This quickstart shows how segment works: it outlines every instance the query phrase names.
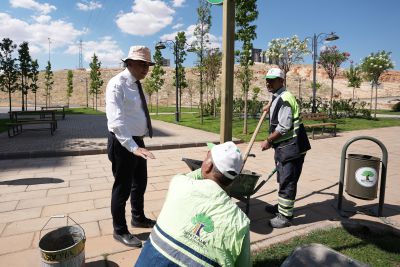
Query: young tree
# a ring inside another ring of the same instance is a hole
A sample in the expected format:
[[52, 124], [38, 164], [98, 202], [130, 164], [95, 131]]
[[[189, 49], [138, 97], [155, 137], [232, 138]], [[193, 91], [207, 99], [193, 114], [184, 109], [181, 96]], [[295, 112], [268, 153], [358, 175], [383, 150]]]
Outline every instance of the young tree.
[[352, 99], [354, 100], [355, 96], [355, 88], [360, 88], [362, 80], [361, 74], [362, 74], [360, 66], [355, 66], [353, 65], [353, 61], [351, 61], [351, 63], [350, 67], [348, 71], [345, 71], [345, 75], [348, 81], [348, 87], [353, 87]]
[[257, 25], [251, 24], [257, 19], [258, 15], [256, 0], [237, 0], [236, 3], [235, 12], [236, 30], [235, 39], [242, 42], [242, 50], [235, 53], [239, 56], [240, 67], [239, 74], [239, 79], [241, 83], [244, 97], [244, 115], [243, 134], [247, 134], [247, 116], [248, 94], [250, 85], [250, 81], [253, 75], [252, 71], [250, 67], [254, 62], [251, 60], [253, 45], [252, 41], [257, 37], [255, 30]]
[[95, 97], [95, 107], [97, 111], [97, 104], [98, 94], [102, 94], [100, 89], [104, 82], [101, 78], [101, 74], [100, 70], [101, 66], [101, 62], [97, 60], [99, 59], [98, 58], [94, 52], [93, 58], [92, 56], [92, 61], [89, 65], [91, 69], [90, 74], [90, 93], [94, 95]]
[[213, 116], [216, 117], [217, 98], [216, 97], [216, 83], [219, 73], [220, 75], [222, 64], [222, 53], [218, 50], [220, 49], [211, 49], [213, 50], [208, 50], [206, 56], [204, 60], [205, 72], [205, 79], [206, 83], [210, 88], [212, 92], [212, 98], [213, 96], [212, 104], [213, 112]]
[[31, 76], [30, 70], [31, 72], [31, 57], [29, 53], [29, 49], [28, 42], [25, 42], [21, 43], [18, 50], [19, 58], [19, 67], [20, 87], [22, 99], [22, 110], [28, 109], [27, 108], [27, 98], [29, 86], [28, 85], [28, 81], [30, 74]]
[[39, 88], [37, 84], [39, 76], [39, 67], [38, 62], [37, 60], [33, 60], [31, 63], [31, 77], [30, 75], [31, 81], [30, 88], [32, 92], [33, 94], [34, 92], [34, 107], [36, 111], [37, 103], [37, 92], [38, 88]]
[[68, 70], [67, 77], [67, 100], [68, 106], [69, 108], [70, 100], [71, 95], [72, 97], [73, 89], [73, 72], [72, 70]]
[[156, 93], [156, 113], [158, 116], [159, 96], [159, 92], [164, 84], [164, 80], [163, 77], [165, 73], [165, 71], [162, 67], [162, 54], [160, 49], [156, 49], [154, 54], [153, 57], [155, 64], [150, 75], [154, 88], [154, 90]]
[[196, 53], [198, 57], [198, 61], [197, 66], [199, 70], [200, 98], [200, 110], [201, 124], [205, 123], [204, 122], [203, 115], [204, 113], [203, 98], [204, 91], [203, 90], [204, 80], [203, 82], [204, 70], [204, 61], [203, 63], [206, 48], [206, 44], [209, 40], [209, 33], [211, 26], [211, 4], [203, 0], [199, 0], [199, 6], [197, 9], [198, 18], [196, 26], [194, 32], [196, 39], [193, 43], [193, 45], [196, 49]]
[[154, 80], [150, 77], [146, 77], [143, 82], [143, 89], [144, 91], [149, 97], [150, 110], [152, 113], [152, 95], [153, 95], [155, 91]]
[[286, 87], [286, 75], [290, 70], [292, 65], [303, 61], [303, 56], [308, 53], [307, 44], [307, 40], [300, 41], [297, 35], [295, 35], [290, 38], [280, 38], [274, 39], [268, 43], [269, 48], [266, 50], [265, 54], [273, 64], [279, 65], [279, 68], [283, 70], [285, 74], [285, 81], [284, 83]]
[[18, 77], [16, 59], [12, 57], [12, 55], [17, 46], [13, 42], [10, 38], [4, 38], [0, 44], [0, 90], [8, 93], [9, 99], [9, 113], [11, 119], [12, 103], [12, 98], [11, 94], [17, 89], [17, 84], [16, 84]]
[[49, 60], [45, 70], [45, 93], [46, 109], [49, 105], [50, 107], [50, 101], [51, 91], [54, 83], [53, 78], [53, 73], [51, 69], [51, 64]]
[[330, 105], [329, 112], [330, 116], [332, 114], [333, 88], [334, 80], [337, 74], [337, 72], [341, 64], [347, 60], [350, 55], [348, 52], [340, 52], [337, 48], [336, 46], [326, 46], [326, 48], [320, 52], [319, 61], [318, 63], [323, 67], [331, 81], [331, 88]]
[[390, 58], [391, 52], [387, 52], [383, 50], [376, 53], [372, 53], [361, 61], [361, 68], [365, 76], [366, 80], [370, 81], [372, 86], [371, 87], [371, 103], [370, 108], [372, 109], [373, 86], [375, 86], [375, 109], [374, 116], [376, 119], [377, 101], [377, 92], [380, 76], [386, 71], [390, 69], [394, 68], [394, 64]]
[[[178, 68], [178, 78], [179, 100], [179, 113], [181, 112], [181, 108], [182, 98], [183, 89], [187, 87], [185, 72], [185, 68], [182, 65], [185, 60], [186, 53], [185, 49], [186, 39], [185, 32], [178, 32], [176, 36], [175, 35], [175, 40], [176, 50], [174, 50], [174, 54]], [[176, 78], [174, 75], [174, 84], [176, 87]]]

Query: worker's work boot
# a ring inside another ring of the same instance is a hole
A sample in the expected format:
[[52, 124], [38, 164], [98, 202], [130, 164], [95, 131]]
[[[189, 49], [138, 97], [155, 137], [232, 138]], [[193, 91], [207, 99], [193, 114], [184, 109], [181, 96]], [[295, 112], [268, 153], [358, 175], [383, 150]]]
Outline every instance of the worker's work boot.
[[278, 204], [273, 205], [269, 204], [268, 203], [265, 207], [265, 211], [271, 214], [277, 214], [278, 212]]
[[291, 226], [291, 217], [287, 217], [279, 213], [277, 213], [277, 216], [269, 220], [269, 223], [272, 228], [282, 228]]

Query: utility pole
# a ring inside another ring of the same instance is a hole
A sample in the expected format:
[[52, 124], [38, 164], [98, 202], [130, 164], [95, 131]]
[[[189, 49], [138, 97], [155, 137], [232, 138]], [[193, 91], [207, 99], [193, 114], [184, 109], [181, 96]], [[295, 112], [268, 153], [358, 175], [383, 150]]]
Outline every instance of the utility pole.
[[80, 40], [79, 49], [79, 64], [78, 68], [81, 69], [83, 69], [82, 58], [82, 40]]

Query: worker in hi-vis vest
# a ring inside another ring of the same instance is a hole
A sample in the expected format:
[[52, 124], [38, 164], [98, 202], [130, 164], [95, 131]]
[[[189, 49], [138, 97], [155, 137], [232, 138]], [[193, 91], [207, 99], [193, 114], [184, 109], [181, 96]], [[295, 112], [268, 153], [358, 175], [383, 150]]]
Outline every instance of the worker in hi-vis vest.
[[185, 175], [177, 175], [171, 180], [164, 205], [149, 238], [144, 245], [135, 266], [139, 267], [144, 266], [237, 266], [245, 267], [251, 266], [250, 257], [249, 219], [230, 198], [225, 190], [240, 173], [243, 163], [241, 152], [233, 142], [227, 142], [220, 145], [208, 144], [210, 150], [203, 162], [201, 168]]
[[267, 90], [273, 94], [272, 100], [270, 104], [264, 108], [264, 111], [269, 111], [269, 135], [267, 139], [261, 143], [261, 147], [262, 151], [274, 148], [275, 152], [274, 156], [277, 172], [277, 180], [279, 184], [278, 199], [278, 204], [274, 205], [268, 205], [265, 207], [266, 211], [277, 216], [273, 218], [268, 223], [274, 228], [281, 228], [290, 226], [293, 215], [294, 206], [297, 189], [297, 183], [301, 174], [305, 156], [307, 150], [311, 148], [304, 126], [300, 120], [300, 112], [298, 104], [295, 97], [284, 87], [284, 72], [278, 68], [272, 68], [267, 72], [266, 79]]

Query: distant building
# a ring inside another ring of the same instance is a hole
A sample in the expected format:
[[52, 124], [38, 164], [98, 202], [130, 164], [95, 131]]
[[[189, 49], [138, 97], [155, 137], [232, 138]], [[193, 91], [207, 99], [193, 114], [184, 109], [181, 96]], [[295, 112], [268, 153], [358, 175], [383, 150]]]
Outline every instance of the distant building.
[[262, 49], [253, 48], [252, 51], [252, 61], [255, 62], [266, 63], [266, 57], [262, 50]]
[[162, 58], [162, 66], [167, 67], [171, 66], [170, 65], [170, 59]]

